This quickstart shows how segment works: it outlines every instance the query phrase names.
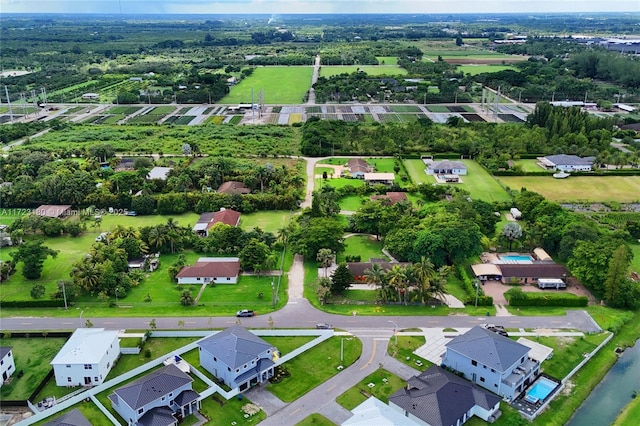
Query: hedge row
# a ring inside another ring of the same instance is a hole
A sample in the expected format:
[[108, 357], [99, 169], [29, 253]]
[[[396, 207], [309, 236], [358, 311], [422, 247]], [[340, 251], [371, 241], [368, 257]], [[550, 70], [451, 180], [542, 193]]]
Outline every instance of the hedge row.
[[[606, 176], [635, 176], [640, 175], [640, 169], [618, 169], [614, 170], [600, 171], [597, 170], [593, 172], [569, 172], [571, 176], [585, 176], [590, 177], [599, 176], [597, 177]], [[550, 176], [556, 172], [554, 171], [545, 171], [543, 170], [532, 172], [513, 170], [496, 170], [491, 173], [495, 176]]]
[[27, 308], [34, 307], [38, 308], [47, 307], [64, 307], [64, 301], [60, 299], [55, 299], [51, 300], [29, 300], [7, 301], [0, 301], [0, 307], [5, 308]]
[[[465, 267], [460, 265], [457, 269], [459, 277], [463, 284], [464, 289], [467, 294], [467, 299], [463, 302], [468, 305], [476, 305], [476, 289], [473, 281], [470, 277]], [[493, 298], [490, 296], [486, 296], [482, 288], [478, 288], [477, 306], [493, 306]]]
[[519, 288], [513, 288], [504, 293], [506, 299], [509, 303], [510, 306], [518, 307], [533, 306], [573, 307], [583, 307], [588, 305], [588, 298], [585, 296], [577, 296], [571, 293], [539, 292], [524, 292]]

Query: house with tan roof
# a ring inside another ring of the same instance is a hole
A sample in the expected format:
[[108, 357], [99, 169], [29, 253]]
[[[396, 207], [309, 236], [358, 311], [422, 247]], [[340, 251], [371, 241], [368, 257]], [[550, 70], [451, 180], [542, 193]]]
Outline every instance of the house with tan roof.
[[383, 195], [374, 195], [369, 198], [374, 201], [378, 200], [389, 203], [390, 206], [403, 201], [407, 201], [407, 196], [405, 192], [387, 192]]
[[234, 181], [228, 181], [221, 184], [217, 191], [218, 193], [233, 194], [247, 194], [251, 193], [251, 189], [245, 186], [244, 182]]
[[178, 284], [236, 284], [239, 278], [240, 264], [239, 258], [235, 257], [224, 257], [218, 258], [202, 257], [193, 265], [183, 267], [176, 276]]

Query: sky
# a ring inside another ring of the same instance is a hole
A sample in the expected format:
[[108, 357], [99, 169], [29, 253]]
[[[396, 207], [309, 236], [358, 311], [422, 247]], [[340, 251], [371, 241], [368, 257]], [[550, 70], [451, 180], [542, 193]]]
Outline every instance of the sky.
[[589, 12], [640, 12], [640, 0], [0, 0], [0, 15], [6, 13], [73, 13], [144, 14], [284, 14], [345, 13], [407, 13], [411, 14], [434, 13], [540, 13]]

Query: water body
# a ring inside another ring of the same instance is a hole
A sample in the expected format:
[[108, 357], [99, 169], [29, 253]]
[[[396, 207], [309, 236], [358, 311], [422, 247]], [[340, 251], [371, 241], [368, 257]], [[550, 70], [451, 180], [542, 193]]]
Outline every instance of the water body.
[[634, 390], [640, 391], [640, 340], [638, 340], [633, 347], [627, 348], [604, 378], [602, 382], [596, 387], [579, 408], [566, 426], [606, 426], [611, 425], [624, 406], [631, 401], [632, 394]]

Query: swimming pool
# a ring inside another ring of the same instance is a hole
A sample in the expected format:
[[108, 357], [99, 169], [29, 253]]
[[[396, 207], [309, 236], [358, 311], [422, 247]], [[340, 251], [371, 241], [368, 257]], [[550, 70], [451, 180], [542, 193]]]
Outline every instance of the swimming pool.
[[526, 396], [526, 400], [537, 400], [542, 401], [557, 387], [557, 383], [550, 380], [544, 377], [540, 377], [536, 383], [527, 391]]
[[527, 255], [501, 255], [500, 254], [499, 259], [501, 263], [532, 263], [533, 260], [531, 256]]

